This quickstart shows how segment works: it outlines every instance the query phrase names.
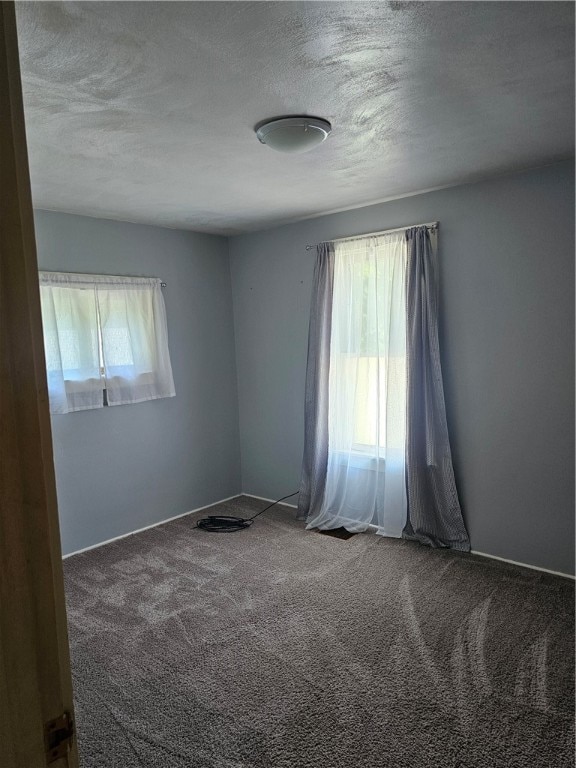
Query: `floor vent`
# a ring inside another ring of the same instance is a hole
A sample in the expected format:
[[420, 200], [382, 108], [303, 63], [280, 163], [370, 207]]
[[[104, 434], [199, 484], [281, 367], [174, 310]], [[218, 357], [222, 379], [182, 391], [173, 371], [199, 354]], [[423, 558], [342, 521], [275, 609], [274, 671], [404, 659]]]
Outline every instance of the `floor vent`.
[[326, 530], [317, 530], [318, 533], [340, 539], [345, 540], [349, 539], [357, 533], [351, 532], [342, 527], [334, 529]]

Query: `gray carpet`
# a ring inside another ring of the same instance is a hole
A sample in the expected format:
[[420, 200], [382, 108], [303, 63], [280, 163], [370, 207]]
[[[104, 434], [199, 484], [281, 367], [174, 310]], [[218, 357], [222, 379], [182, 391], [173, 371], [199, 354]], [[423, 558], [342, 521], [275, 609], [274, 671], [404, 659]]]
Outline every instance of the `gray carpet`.
[[[418, 544], [360, 534], [346, 541], [305, 531], [287, 507], [277, 507], [258, 518], [250, 529], [232, 534], [212, 534], [193, 529], [198, 516], [189, 516], [66, 560], [65, 567], [79, 743], [83, 768], [342, 768], [359, 767], [428, 768], [562, 768], [574, 765], [574, 589], [571, 581], [464, 554], [426, 549]], [[246, 497], [213, 508], [212, 513], [249, 515], [266, 504]]]

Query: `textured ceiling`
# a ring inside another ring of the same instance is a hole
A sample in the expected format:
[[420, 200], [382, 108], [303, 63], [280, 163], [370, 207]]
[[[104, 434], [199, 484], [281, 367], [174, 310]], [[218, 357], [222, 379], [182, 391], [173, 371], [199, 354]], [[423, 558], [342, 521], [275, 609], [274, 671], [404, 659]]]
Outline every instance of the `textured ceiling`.
[[[33, 194], [35, 207], [225, 234], [231, 234], [551, 162], [574, 154], [574, 5], [570, 2], [142, 2], [18, 2], [17, 13]], [[324, 117], [333, 123], [333, 133], [325, 143], [307, 155], [278, 154], [257, 142], [253, 128], [262, 119], [298, 113]]]

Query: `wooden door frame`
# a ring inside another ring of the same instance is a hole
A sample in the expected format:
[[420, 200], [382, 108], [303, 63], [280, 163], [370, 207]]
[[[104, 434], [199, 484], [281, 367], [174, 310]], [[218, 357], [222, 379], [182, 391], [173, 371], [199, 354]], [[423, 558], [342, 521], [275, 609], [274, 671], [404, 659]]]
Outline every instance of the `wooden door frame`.
[[[9, 768], [43, 768], [46, 764], [44, 724], [67, 711], [73, 717], [73, 704], [52, 445], [39, 296], [38, 275], [21, 86], [14, 2], [0, 2], [0, 175], [2, 186], [0, 198], [0, 744], [0, 763]], [[56, 768], [78, 768], [77, 750], [74, 741], [67, 755], [50, 764]]]

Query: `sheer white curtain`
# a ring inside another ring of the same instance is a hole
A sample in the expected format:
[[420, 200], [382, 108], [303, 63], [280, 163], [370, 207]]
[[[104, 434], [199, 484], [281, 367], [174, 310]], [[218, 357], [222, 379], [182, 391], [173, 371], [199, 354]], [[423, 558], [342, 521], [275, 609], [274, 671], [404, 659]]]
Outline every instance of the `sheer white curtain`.
[[407, 246], [404, 231], [335, 243], [335, 256], [330, 357], [328, 421], [329, 440], [327, 473], [324, 499], [320, 510], [308, 523], [307, 527], [327, 529], [342, 526], [352, 531], [362, 531], [372, 524], [382, 535], [400, 537], [407, 518], [405, 475], [406, 387], [406, 312], [405, 289]]
[[97, 294], [102, 343], [103, 362], [108, 404], [113, 405], [126, 404], [175, 395], [168, 347], [167, 330], [164, 303], [159, 280], [142, 278], [127, 282], [122, 280], [108, 281], [98, 286]]
[[108, 405], [119, 405], [175, 395], [169, 354], [165, 310], [159, 279], [88, 275], [48, 272], [40, 272], [40, 290], [50, 405], [52, 414], [103, 407], [105, 390]]
[[59, 276], [53, 273], [40, 272], [40, 291], [50, 409], [51, 413], [61, 413], [102, 407], [104, 383], [101, 374], [99, 344], [97, 303], [95, 285], [82, 281], [79, 275]]

